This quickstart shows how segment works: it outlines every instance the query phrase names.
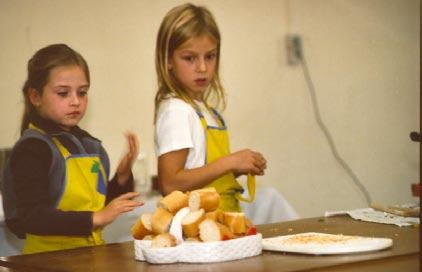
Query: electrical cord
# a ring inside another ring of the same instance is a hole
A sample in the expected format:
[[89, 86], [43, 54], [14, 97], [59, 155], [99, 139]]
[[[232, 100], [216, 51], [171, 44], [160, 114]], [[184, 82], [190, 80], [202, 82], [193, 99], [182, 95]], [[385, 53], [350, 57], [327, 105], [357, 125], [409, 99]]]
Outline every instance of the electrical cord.
[[294, 52], [301, 65], [311, 98], [315, 118], [318, 125], [324, 134], [327, 141], [334, 157], [335, 157], [336, 161], [340, 164], [363, 194], [364, 195], [368, 205], [371, 205], [372, 201], [371, 197], [368, 191], [351, 168], [343, 158], [339, 154], [337, 150], [336, 146], [330, 133], [327, 127], [324, 123], [321, 117], [318, 103], [314, 85], [307, 65], [306, 59], [303, 53], [303, 49], [301, 46], [299, 37], [297, 37], [294, 42]]

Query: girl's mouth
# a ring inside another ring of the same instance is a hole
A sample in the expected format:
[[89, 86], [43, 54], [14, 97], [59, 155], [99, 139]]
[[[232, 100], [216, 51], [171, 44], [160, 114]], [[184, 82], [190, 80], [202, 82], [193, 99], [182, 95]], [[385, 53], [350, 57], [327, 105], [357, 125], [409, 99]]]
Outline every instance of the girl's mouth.
[[79, 111], [75, 111], [68, 114], [70, 117], [76, 117], [80, 115], [80, 112]]
[[207, 85], [207, 83], [208, 83], [206, 78], [199, 78], [201, 79], [196, 79], [195, 81], [196, 85], [200, 86], [202, 87]]

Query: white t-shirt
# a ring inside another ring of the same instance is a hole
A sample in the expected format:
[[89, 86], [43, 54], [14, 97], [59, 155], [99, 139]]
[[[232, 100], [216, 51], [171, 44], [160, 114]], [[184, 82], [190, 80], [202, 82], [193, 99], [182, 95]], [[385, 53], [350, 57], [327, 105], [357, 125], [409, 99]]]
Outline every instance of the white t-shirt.
[[[206, 146], [204, 130], [199, 117], [194, 108], [188, 103], [180, 99], [174, 98], [170, 98], [161, 102], [157, 115], [155, 130], [155, 150], [157, 157], [169, 152], [187, 148], [189, 149], [187, 160], [185, 166], [186, 169], [190, 169], [200, 167], [205, 164]], [[217, 122], [208, 111], [203, 103], [197, 102], [198, 105], [206, 121], [209, 126], [217, 126]]]

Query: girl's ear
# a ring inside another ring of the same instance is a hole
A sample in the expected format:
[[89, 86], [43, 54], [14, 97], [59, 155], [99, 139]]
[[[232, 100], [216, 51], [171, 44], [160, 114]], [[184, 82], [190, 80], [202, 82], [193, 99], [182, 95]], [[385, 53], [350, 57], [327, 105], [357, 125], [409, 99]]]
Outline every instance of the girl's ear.
[[40, 106], [41, 102], [41, 97], [39, 93], [36, 89], [32, 88], [29, 88], [28, 93], [29, 99], [32, 104], [36, 107]]

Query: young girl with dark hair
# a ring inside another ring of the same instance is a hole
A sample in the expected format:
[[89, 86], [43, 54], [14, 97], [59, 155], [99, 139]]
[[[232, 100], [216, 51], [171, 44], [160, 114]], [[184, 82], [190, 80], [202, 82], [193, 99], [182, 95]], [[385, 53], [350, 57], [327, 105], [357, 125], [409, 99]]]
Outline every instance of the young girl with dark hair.
[[129, 149], [119, 164], [115, 176], [109, 182], [109, 158], [100, 141], [77, 126], [87, 110], [90, 79], [88, 65], [81, 55], [65, 44], [54, 44], [41, 49], [29, 60], [27, 70], [28, 76], [22, 90], [25, 104], [21, 127], [21, 137], [15, 145], [5, 169], [3, 181], [3, 204], [7, 226], [21, 238], [25, 238], [23, 253], [32, 253], [103, 244], [102, 229], [122, 214], [142, 205], [142, 202], [132, 200], [140, 194], [133, 192], [133, 181], [131, 166], [138, 153], [138, 141], [135, 135], [131, 133], [126, 134]]

